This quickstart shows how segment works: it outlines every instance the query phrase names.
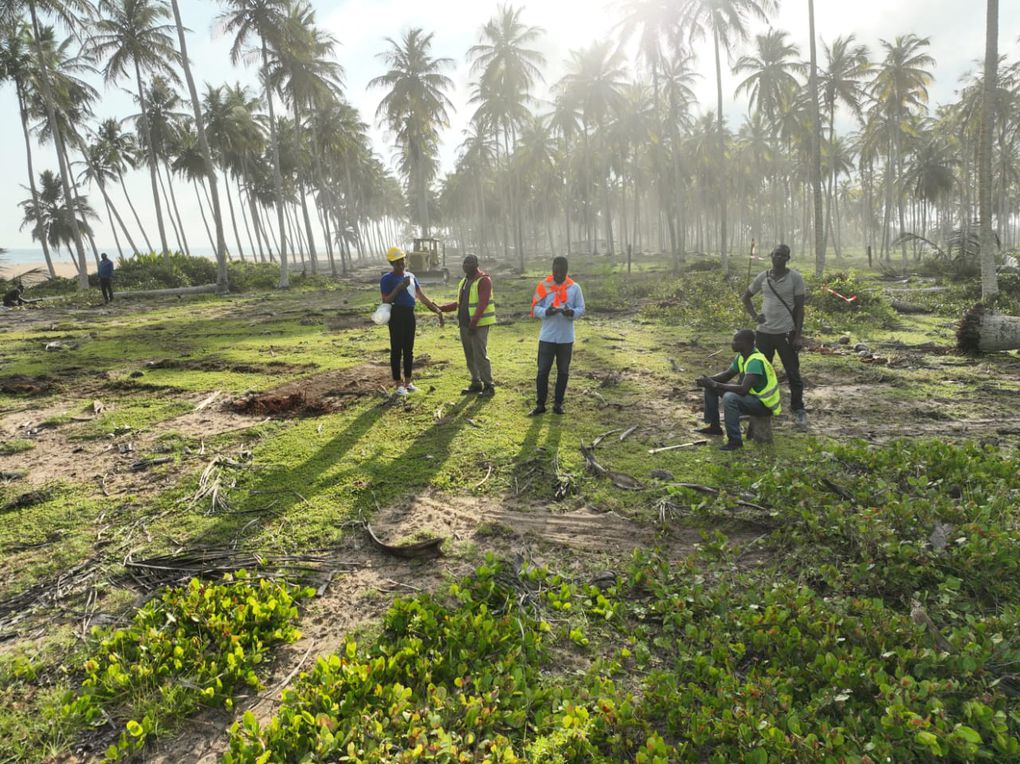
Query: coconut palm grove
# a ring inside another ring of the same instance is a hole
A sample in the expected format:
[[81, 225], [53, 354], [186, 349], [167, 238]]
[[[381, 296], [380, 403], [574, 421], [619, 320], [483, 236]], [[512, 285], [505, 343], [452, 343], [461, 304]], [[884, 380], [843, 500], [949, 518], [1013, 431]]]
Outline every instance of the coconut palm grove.
[[559, 0], [545, 3], [378, 0], [0, 0], [0, 143], [6, 175], [0, 200], [0, 762], [436, 762], [837, 764], [1020, 761], [1020, 9], [999, 0], [841, 4], [808, 0]]

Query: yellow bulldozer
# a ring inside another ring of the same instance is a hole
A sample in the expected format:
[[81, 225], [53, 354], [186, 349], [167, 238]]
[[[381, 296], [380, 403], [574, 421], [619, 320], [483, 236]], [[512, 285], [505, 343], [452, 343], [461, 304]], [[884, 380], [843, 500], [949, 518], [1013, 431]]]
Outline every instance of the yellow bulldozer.
[[434, 238], [416, 238], [410, 251], [406, 253], [407, 269], [415, 275], [421, 283], [429, 284], [448, 283], [450, 274], [446, 267], [446, 256], [445, 245], [440, 241]]

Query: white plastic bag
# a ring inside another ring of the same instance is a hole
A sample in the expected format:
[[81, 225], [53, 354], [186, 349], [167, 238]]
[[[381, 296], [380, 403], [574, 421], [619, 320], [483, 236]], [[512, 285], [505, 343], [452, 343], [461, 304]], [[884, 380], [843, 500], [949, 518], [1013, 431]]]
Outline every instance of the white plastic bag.
[[392, 306], [388, 303], [381, 303], [374, 312], [371, 317], [373, 322], [378, 325], [387, 325], [390, 319]]

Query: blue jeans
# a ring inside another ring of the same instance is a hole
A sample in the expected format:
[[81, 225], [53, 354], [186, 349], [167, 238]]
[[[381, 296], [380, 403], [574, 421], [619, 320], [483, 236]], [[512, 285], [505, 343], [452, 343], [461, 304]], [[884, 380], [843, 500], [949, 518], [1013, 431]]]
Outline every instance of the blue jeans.
[[[759, 416], [771, 415], [771, 411], [762, 403], [760, 399], [750, 394], [742, 396], [733, 392], [726, 392], [721, 396], [723, 405], [726, 433], [729, 441], [735, 443], [742, 443], [742, 436], [740, 426], [740, 415]], [[719, 426], [720, 422], [719, 407], [720, 394], [715, 390], [707, 388], [704, 391], [704, 420], [706, 424]]]

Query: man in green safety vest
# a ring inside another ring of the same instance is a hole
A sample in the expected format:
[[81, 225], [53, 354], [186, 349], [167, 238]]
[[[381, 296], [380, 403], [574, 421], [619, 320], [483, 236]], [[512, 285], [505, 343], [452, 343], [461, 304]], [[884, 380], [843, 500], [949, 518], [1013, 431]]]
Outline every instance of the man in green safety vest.
[[483, 398], [495, 396], [490, 360], [487, 355], [487, 344], [489, 328], [496, 323], [495, 306], [491, 277], [479, 269], [478, 258], [474, 255], [466, 255], [462, 265], [465, 276], [459, 281], [457, 301], [440, 306], [442, 312], [457, 312], [460, 336], [471, 381], [470, 385], [461, 392], [465, 395], [477, 395]]
[[[698, 432], [711, 435], [724, 435], [724, 430], [720, 426], [719, 402], [722, 398], [727, 442], [719, 450], [732, 451], [742, 448], [740, 421], [741, 414], [753, 416], [774, 416], [781, 413], [780, 390], [774, 367], [755, 346], [755, 332], [749, 329], [742, 329], [733, 336], [731, 347], [737, 354], [729, 368], [713, 376], [702, 376], [695, 381], [704, 390], [704, 420], [707, 425]], [[728, 384], [729, 380], [739, 375], [738, 383]]]

